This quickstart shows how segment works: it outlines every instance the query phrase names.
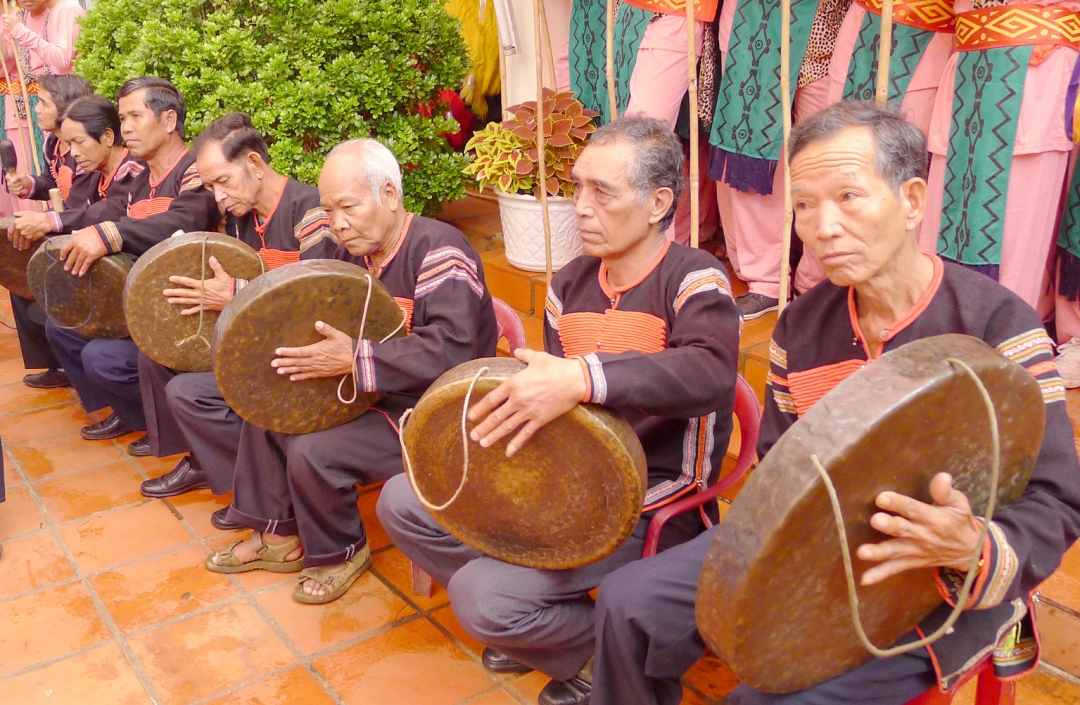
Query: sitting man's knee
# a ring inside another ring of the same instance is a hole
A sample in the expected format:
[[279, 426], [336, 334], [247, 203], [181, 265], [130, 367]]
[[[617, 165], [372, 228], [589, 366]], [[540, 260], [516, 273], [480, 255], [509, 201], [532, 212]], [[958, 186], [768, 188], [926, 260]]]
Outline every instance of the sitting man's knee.
[[513, 632], [523, 619], [531, 615], [532, 611], [510, 599], [498, 588], [498, 580], [486, 570], [477, 570], [475, 562], [466, 565], [454, 574], [446, 588], [456, 616], [463, 628], [475, 638], [489, 645], [498, 645], [500, 637]]

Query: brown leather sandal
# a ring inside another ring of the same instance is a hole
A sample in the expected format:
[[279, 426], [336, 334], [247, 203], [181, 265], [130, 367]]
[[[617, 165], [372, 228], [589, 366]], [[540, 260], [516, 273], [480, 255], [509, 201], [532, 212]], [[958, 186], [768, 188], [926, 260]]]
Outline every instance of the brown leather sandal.
[[[283, 544], [267, 544], [262, 537], [262, 532], [255, 531], [252, 535], [261, 545], [257, 550], [258, 559], [248, 562], [240, 562], [232, 552], [242, 541], [235, 542], [208, 557], [205, 562], [207, 569], [213, 572], [231, 574], [263, 569], [275, 573], [291, 573], [301, 570], [303, 563], [303, 557], [288, 562], [284, 558], [301, 545], [300, 537], [295, 536]], [[214, 563], [215, 556], [221, 563]]]
[[[339, 572], [332, 573], [319, 568], [308, 568], [303, 570], [300, 575], [300, 581], [294, 589], [292, 596], [296, 601], [306, 604], [324, 604], [335, 600], [342, 596], [356, 580], [368, 570], [372, 563], [369, 546], [365, 545], [359, 552], [346, 562], [346, 567]], [[326, 587], [328, 591], [325, 595], [310, 595], [304, 592], [303, 586], [304, 580], [312, 580]]]

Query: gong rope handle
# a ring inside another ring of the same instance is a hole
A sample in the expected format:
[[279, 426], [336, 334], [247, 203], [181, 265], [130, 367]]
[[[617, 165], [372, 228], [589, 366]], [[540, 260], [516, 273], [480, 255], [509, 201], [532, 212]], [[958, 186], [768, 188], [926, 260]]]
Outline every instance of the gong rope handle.
[[[206, 233], [202, 239], [200, 261], [200, 273], [199, 320], [197, 330], [191, 335], [176, 343], [176, 347], [179, 348], [194, 340], [199, 339], [203, 341], [206, 350], [213, 348], [211, 343], [202, 332], [204, 327], [205, 315], [204, 307], [205, 303], [205, 291], [207, 256], [207, 244], [209, 233]], [[183, 231], [177, 231], [172, 237], [183, 234]]]
[[411, 415], [414, 409], [408, 409], [399, 420], [399, 440], [408, 479], [418, 499], [424, 507], [430, 511], [443, 511], [454, 503], [458, 498], [466, 485], [469, 466], [469, 440], [466, 426], [467, 416], [473, 391], [481, 376], [490, 369], [486, 366], [479, 369], [471, 381], [464, 400], [461, 418], [461, 425], [463, 456], [463, 467], [461, 480], [454, 494], [443, 505], [435, 505], [424, 496], [417, 483], [409, 454], [404, 441], [404, 428], [407, 420]]
[[[356, 356], [360, 343], [364, 335], [372, 295], [373, 281], [370, 273], [366, 273], [367, 287], [363, 312], [359, 332], [353, 349], [352, 364], [352, 369], [350, 373], [346, 373], [339, 382], [337, 393], [338, 400], [344, 404], [353, 404], [358, 397], [359, 379], [359, 374]], [[351, 377], [353, 381], [353, 393], [351, 399], [345, 399], [342, 393], [344, 382]], [[403, 313], [401, 323], [390, 333], [378, 342], [383, 343], [395, 336], [405, 325], [405, 319]]]
[[879, 648], [870, 641], [862, 625], [851, 557], [841, 508], [834, 485], [816, 454], [811, 454], [811, 459], [824, 483], [830, 498], [842, 554], [853, 626], [864, 648], [875, 657], [885, 658], [908, 653], [936, 642], [951, 630], [963, 611], [976, 577], [983, 546], [994, 513], [1000, 476], [1000, 441], [996, 410], [987, 390], [973, 369], [965, 362], [956, 358], [947, 358], [946, 362], [959, 366], [976, 384], [988, 413], [993, 451], [992, 473], [986, 515], [976, 548], [961, 591], [956, 603], [948, 618], [935, 632], [917, 641], [885, 649]]

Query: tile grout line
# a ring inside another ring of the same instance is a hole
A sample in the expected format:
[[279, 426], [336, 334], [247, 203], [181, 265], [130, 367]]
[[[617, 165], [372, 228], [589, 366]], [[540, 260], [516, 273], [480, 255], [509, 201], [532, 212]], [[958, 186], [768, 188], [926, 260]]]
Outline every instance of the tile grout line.
[[[28, 484], [28, 489], [32, 499], [41, 513], [65, 557], [71, 563], [82, 586], [128, 663], [144, 690], [155, 705], [162, 705], [164, 701], [128, 644], [126, 639], [105, 606], [103, 601], [82, 571], [73, 554], [61, 535], [57, 525], [41, 500], [33, 486]], [[18, 460], [13, 459], [17, 470], [25, 479], [25, 474]]]

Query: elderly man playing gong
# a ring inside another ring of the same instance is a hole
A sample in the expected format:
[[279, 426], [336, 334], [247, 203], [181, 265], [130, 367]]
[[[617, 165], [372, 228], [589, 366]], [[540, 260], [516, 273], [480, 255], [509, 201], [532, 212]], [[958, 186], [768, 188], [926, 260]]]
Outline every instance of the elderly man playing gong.
[[[666, 123], [640, 115], [622, 118], [597, 130], [573, 167], [576, 211], [586, 253], [558, 271], [547, 294], [544, 351], [519, 351], [517, 357], [529, 366], [484, 397], [470, 411], [471, 438], [485, 448], [512, 434], [506, 453], [514, 454], [538, 429], [584, 402], [607, 406], [629, 421], [641, 442], [648, 466], [648, 487], [634, 532], [614, 553], [588, 566], [564, 570], [543, 570], [512, 565], [468, 547], [447, 533], [422, 505], [405, 477], [396, 477], [385, 485], [377, 508], [381, 521], [400, 549], [447, 588], [454, 611], [467, 633], [487, 645], [483, 663], [492, 672], [541, 671], [553, 679], [539, 695], [544, 705], [587, 704], [593, 640], [593, 605], [588, 593], [610, 572], [641, 557], [649, 519], [656, 508], [714, 483], [731, 434], [740, 322], [724, 267], [709, 253], [667, 242], [663, 234], [672, 221], [683, 184], [681, 146]], [[686, 540], [706, 529], [697, 513], [678, 518], [666, 539]]]
[[367, 535], [358, 510], [356, 485], [378, 482], [404, 472], [396, 421], [442, 373], [466, 361], [495, 354], [498, 333], [492, 300], [485, 283], [480, 257], [461, 232], [449, 225], [406, 212], [400, 168], [391, 151], [373, 139], [357, 139], [339, 145], [330, 154], [319, 178], [319, 193], [333, 233], [341, 245], [334, 258], [363, 266], [388, 289], [403, 313], [407, 335], [382, 341], [356, 340], [320, 321], [315, 328], [326, 340], [301, 348], [278, 348], [272, 366], [299, 385], [312, 378], [353, 376], [357, 391], [381, 394], [379, 402], [351, 421], [325, 431], [293, 435], [271, 432], [243, 422], [235, 468], [233, 504], [226, 517], [229, 521], [255, 530], [250, 537], [210, 556], [205, 563], [211, 571], [229, 573], [260, 569], [289, 573], [305, 566], [292, 597], [303, 603], [324, 603], [339, 598], [372, 564]]
[[[936, 643], [899, 656], [876, 658], [809, 689], [784, 695], [765, 694], [740, 684], [727, 699], [734, 705], [804, 705], [817, 704], [901, 705], [935, 686], [948, 690], [991, 653], [998, 677], [1015, 677], [1033, 668], [1039, 655], [1029, 595], [1059, 564], [1066, 549], [1080, 536], [1080, 473], [1062, 385], [1053, 363], [1052, 344], [1035, 312], [1018, 297], [985, 276], [920, 252], [916, 238], [927, 200], [925, 137], [894, 108], [843, 102], [812, 117], [794, 129], [789, 145], [796, 233], [824, 266], [829, 278], [799, 298], [780, 317], [771, 342], [771, 366], [758, 453], [763, 457], [813, 402], [855, 370], [906, 343], [941, 334], [966, 334], [980, 339], [1025, 368], [1038, 380], [1045, 405], [1046, 431], [1030, 482], [1020, 500], [995, 512], [984, 543], [978, 542], [983, 526], [948, 474], [939, 472], [929, 484], [930, 504], [890, 491], [879, 493], [870, 523], [884, 540], [859, 546], [853, 553], [866, 567], [860, 583], [873, 586], [907, 569], [934, 568], [945, 603], [920, 625], [923, 635], [933, 632], [953, 609], [977, 547], [983, 553], [974, 589], [953, 629]], [[695, 601], [699, 576], [715, 529], [687, 543], [608, 575], [599, 592], [592, 705], [674, 705], [682, 700], [681, 676], [704, 652], [695, 621]], [[835, 532], [833, 516], [821, 516], [823, 531]], [[914, 632], [899, 643], [917, 640]]]
[[[268, 271], [302, 259], [331, 258], [339, 246], [331, 231], [316, 188], [277, 173], [271, 166], [267, 144], [246, 113], [231, 113], [211, 123], [192, 144], [199, 175], [225, 212], [225, 231], [258, 251]], [[128, 445], [129, 454], [139, 456], [152, 454], [160, 457], [190, 451], [170, 473], [142, 482], [141, 493], [147, 497], [164, 498], [207, 487], [217, 494], [231, 492], [233, 471], [239, 440], [241, 420], [224, 401], [212, 372], [177, 373], [139, 353], [139, 375], [148, 435]], [[196, 316], [201, 310], [220, 311], [247, 282], [231, 276], [214, 256], [207, 261], [211, 274], [205, 281], [179, 276], [170, 277], [173, 287], [162, 291], [170, 304], [180, 307], [183, 315]], [[241, 528], [225, 521], [226, 508], [213, 513], [210, 521], [221, 530]]]

